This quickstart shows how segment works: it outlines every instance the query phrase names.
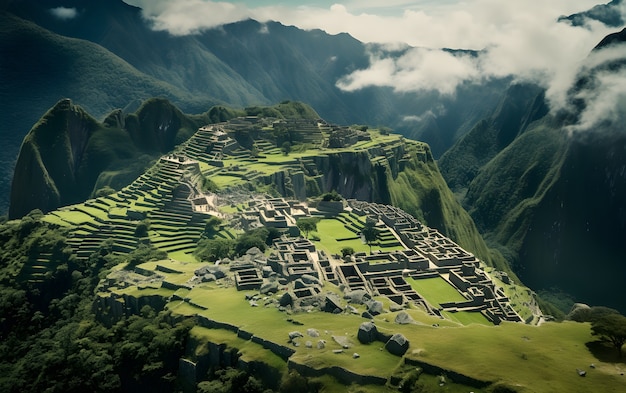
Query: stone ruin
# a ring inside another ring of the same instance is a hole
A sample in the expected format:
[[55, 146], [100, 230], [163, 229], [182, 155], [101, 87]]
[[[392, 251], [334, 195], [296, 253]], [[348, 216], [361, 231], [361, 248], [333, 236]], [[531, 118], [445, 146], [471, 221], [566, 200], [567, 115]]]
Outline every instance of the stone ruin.
[[[265, 281], [278, 281], [281, 285], [288, 286], [294, 304], [318, 304], [320, 308], [330, 312], [347, 309], [341, 306], [341, 302], [323, 295], [322, 288], [325, 281], [342, 286], [350, 301], [350, 293], [364, 292], [369, 299], [378, 296], [386, 296], [391, 302], [392, 308], [399, 310], [411, 303], [440, 318], [443, 311], [449, 312], [470, 311], [479, 312], [495, 325], [505, 321], [522, 322], [521, 318], [513, 309], [502, 288], [497, 287], [481, 268], [480, 261], [473, 255], [436, 230], [423, 225], [413, 217], [396, 207], [348, 199], [346, 208], [357, 215], [366, 216], [383, 223], [392, 230], [405, 248], [401, 250], [371, 254], [358, 253], [348, 262], [327, 255], [308, 240], [294, 235], [299, 233], [295, 224], [297, 218], [316, 212], [300, 202], [277, 199], [252, 201], [241, 216], [247, 227], [272, 226], [282, 229], [286, 235], [274, 243], [275, 252], [266, 259], [258, 260], [232, 268], [238, 289], [259, 289]], [[457, 290], [466, 300], [435, 305], [430, 304], [405, 280], [410, 277], [415, 280], [440, 277]], [[374, 314], [368, 309], [364, 316], [370, 317]]]

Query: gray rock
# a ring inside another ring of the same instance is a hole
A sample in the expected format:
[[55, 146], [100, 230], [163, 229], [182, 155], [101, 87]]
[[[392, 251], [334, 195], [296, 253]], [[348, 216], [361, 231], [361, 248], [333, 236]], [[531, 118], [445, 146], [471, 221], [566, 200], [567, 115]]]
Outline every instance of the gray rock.
[[343, 353], [343, 349], [336, 349], [332, 351], [334, 354], [339, 354]]
[[312, 342], [310, 341], [306, 341], [305, 344], [306, 348], [312, 348]]
[[297, 331], [291, 331], [293, 332], [289, 332], [289, 339], [292, 340], [296, 339], [297, 338], [303, 337], [303, 334], [301, 332]]
[[385, 345], [385, 349], [392, 354], [398, 356], [403, 356], [407, 351], [409, 347], [409, 342], [406, 337], [399, 333], [396, 333], [389, 339]]
[[368, 307], [367, 311], [372, 315], [375, 316], [381, 314], [383, 311], [383, 303], [379, 301], [373, 300], [367, 303]]
[[358, 329], [357, 338], [362, 344], [367, 344], [371, 343], [375, 341], [378, 335], [377, 326], [372, 322], [363, 322]]
[[347, 349], [351, 347], [349, 340], [347, 336], [337, 336], [333, 335], [332, 338], [334, 341], [344, 349]]
[[326, 293], [325, 298], [325, 305], [323, 311], [334, 313], [338, 308], [340, 313], [342, 309], [341, 305], [341, 301], [338, 296], [332, 293]]
[[369, 312], [365, 311], [360, 315], [364, 318], [369, 319], [371, 319], [369, 320], [373, 319], [373, 317]]
[[348, 313], [358, 315], [359, 313], [357, 309], [352, 306], [348, 305], [345, 311]]
[[395, 323], [400, 324], [411, 324], [416, 322], [411, 318], [409, 314], [404, 311], [401, 311], [396, 315], [395, 319]]
[[217, 277], [213, 274], [208, 273], [203, 275], [201, 281], [204, 282], [211, 282], [216, 281]]
[[319, 331], [315, 330], [317, 329], [310, 328], [308, 329], [307, 330], [307, 335], [311, 337], [318, 337], [320, 336]]
[[364, 301], [369, 300], [369, 294], [364, 290], [355, 290], [353, 291], [349, 291], [344, 294], [344, 299], [348, 300], [348, 302], [356, 304], [363, 304]]
[[257, 247], [253, 247], [246, 251], [246, 255], [250, 256], [251, 257], [258, 257], [263, 255], [263, 252]]
[[289, 292], [285, 292], [281, 297], [279, 301], [279, 305], [283, 307], [290, 306], [288, 305], [293, 305], [293, 297]]
[[264, 294], [275, 293], [278, 291], [278, 283], [275, 281], [271, 281], [263, 283], [260, 289], [260, 293]]
[[352, 356], [355, 360], [356, 359], [360, 358], [360, 355], [359, 354], [355, 352], [355, 354], [354, 352]]
[[324, 340], [319, 340], [317, 343], [317, 348], [320, 349], [324, 349], [325, 347], [325, 345], [326, 341]]

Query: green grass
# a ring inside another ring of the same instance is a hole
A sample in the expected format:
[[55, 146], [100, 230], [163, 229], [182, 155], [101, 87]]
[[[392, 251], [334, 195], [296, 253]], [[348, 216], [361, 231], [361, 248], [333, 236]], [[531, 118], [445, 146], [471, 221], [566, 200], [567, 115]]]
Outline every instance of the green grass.
[[442, 304], [440, 303], [465, 301], [467, 300], [452, 286], [441, 277], [434, 278], [420, 279], [419, 280], [408, 278], [406, 280], [408, 284], [432, 305], [435, 306]]
[[472, 312], [462, 311], [454, 313], [452, 312], [445, 312], [441, 312], [445, 317], [449, 319], [460, 323], [464, 325], [476, 324], [480, 324], [489, 326], [493, 324], [479, 312]]
[[357, 252], [369, 252], [369, 247], [359, 239], [337, 241], [336, 239], [348, 238], [357, 236], [355, 233], [347, 229], [342, 222], [336, 219], [323, 219], [317, 223], [317, 234], [321, 241], [314, 241], [315, 245], [331, 254], [341, 254], [341, 249], [345, 247], [352, 247]]

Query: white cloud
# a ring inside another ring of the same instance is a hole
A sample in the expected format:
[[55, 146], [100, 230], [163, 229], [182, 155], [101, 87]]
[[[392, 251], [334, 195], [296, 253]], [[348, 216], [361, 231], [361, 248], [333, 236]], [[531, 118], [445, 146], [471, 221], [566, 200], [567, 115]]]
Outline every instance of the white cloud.
[[457, 85], [465, 81], [478, 81], [481, 77], [475, 58], [468, 55], [454, 55], [445, 51], [420, 48], [412, 48], [398, 58], [383, 58], [373, 55], [370, 61], [371, 65], [368, 69], [356, 71], [338, 81], [336, 86], [347, 91], [353, 91], [369, 86], [388, 86], [399, 92], [405, 92], [425, 90], [435, 90], [442, 94], [450, 95], [455, 93]]
[[60, 7], [53, 8], [49, 10], [52, 15], [61, 20], [69, 20], [74, 18], [79, 15], [76, 8], [69, 8], [60, 6]]
[[[592, 20], [584, 27], [574, 27], [566, 23], [556, 23], [559, 16], [585, 11], [598, 3], [598, 0], [531, 0], [517, 1], [495, 0], [389, 0], [384, 3], [372, 0], [348, 0], [325, 7], [294, 5], [272, 5], [254, 6], [252, 1], [235, 3], [204, 0], [128, 0], [144, 9], [144, 15], [152, 21], [155, 29], [166, 30], [176, 35], [191, 34], [227, 23], [253, 17], [261, 22], [275, 20], [304, 29], [321, 29], [331, 34], [347, 32], [361, 41], [382, 43], [389, 49], [411, 46], [400, 58], [386, 57], [377, 52], [371, 53], [371, 64], [367, 69], [357, 70], [337, 81], [337, 85], [346, 90], [355, 90], [369, 86], [389, 86], [400, 92], [434, 90], [444, 94], [453, 94], [458, 84], [475, 82], [495, 77], [513, 76], [517, 81], [530, 81], [539, 83], [547, 89], [547, 97], [553, 108], [563, 108], [566, 104], [566, 94], [579, 68], [591, 50], [604, 36], [613, 31]], [[455, 48], [479, 50], [478, 57], [451, 54], [436, 48]]]
[[594, 52], [585, 61], [580, 68], [583, 76], [587, 77], [587, 82], [574, 93], [574, 98], [584, 103], [584, 107], [579, 117], [577, 124], [569, 127], [569, 131], [575, 132], [592, 130], [600, 125], [613, 124], [617, 123], [622, 124], [626, 118], [626, 69], [609, 69], [606, 64], [616, 64], [615, 62], [623, 62], [626, 57], [626, 45], [622, 44], [605, 48]]

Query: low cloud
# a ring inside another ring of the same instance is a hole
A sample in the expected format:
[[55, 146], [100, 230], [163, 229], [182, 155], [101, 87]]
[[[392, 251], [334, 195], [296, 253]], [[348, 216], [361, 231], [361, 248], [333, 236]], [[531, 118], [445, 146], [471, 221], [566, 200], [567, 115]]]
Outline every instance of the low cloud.
[[[335, 83], [343, 90], [353, 91], [370, 86], [388, 86], [399, 92], [435, 91], [445, 95], [453, 95], [460, 84], [477, 83], [491, 78], [510, 77], [516, 82], [534, 82], [546, 88], [546, 97], [553, 111], [567, 108], [571, 87], [581, 69], [586, 68], [590, 51], [604, 36], [615, 31], [615, 27], [610, 28], [596, 20], [580, 15], [578, 25], [558, 21], [560, 17], [585, 11], [597, 4], [597, 0], [535, 0], [515, 1], [489, 0], [442, 0], [438, 1], [418, 0], [390, 0], [384, 3], [371, 0], [348, 0], [327, 7], [275, 5], [253, 7], [238, 3], [202, 0], [127, 0], [132, 4], [142, 7], [146, 18], [151, 21], [154, 29], [167, 31], [176, 35], [193, 34], [228, 23], [250, 18], [263, 22], [274, 20], [304, 29], [321, 29], [331, 34], [346, 32], [364, 42], [377, 42], [385, 45], [372, 47], [369, 66], [344, 76]], [[591, 121], [595, 113], [607, 105], [598, 104], [596, 112], [591, 106], [582, 120]], [[467, 49], [476, 51], [476, 56], [461, 52], [450, 52], [440, 48]], [[612, 12], [626, 14], [626, 5], [617, 4]], [[599, 83], [618, 83], [605, 75]], [[388, 51], [394, 48], [402, 51], [390, 55]], [[586, 99], [593, 100], [593, 94], [587, 91]]]
[[72, 8], [62, 7], [63, 6], [59, 7], [53, 8], [49, 10], [52, 15], [61, 20], [68, 20], [73, 19], [78, 16], [78, 12], [76, 8]]
[[626, 120], [626, 70], [621, 64], [626, 58], [626, 44], [621, 44], [595, 51], [582, 63], [578, 77], [585, 77], [585, 82], [580, 84], [579, 89], [571, 90], [564, 108], [572, 110], [573, 101], [582, 105], [582, 109], [576, 124], [568, 127], [569, 131], [576, 132], [592, 130], [600, 126], [622, 123]]
[[457, 55], [444, 51], [419, 48], [413, 48], [408, 50], [401, 56], [397, 58], [372, 56], [370, 60], [370, 67], [364, 70], [358, 70], [337, 81], [337, 86], [343, 90], [352, 91], [369, 86], [386, 86], [391, 87], [398, 92], [408, 92], [424, 90], [434, 90], [444, 95], [454, 95], [457, 86], [466, 81], [478, 81], [481, 77], [477, 64], [477, 59], [469, 55]]

